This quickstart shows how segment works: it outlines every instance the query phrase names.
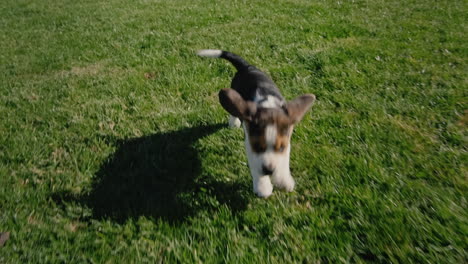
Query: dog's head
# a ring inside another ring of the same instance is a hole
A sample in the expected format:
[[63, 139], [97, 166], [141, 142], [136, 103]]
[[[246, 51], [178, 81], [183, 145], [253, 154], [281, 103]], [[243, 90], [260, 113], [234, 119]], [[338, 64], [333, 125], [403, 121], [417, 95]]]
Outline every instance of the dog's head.
[[299, 122], [310, 108], [315, 100], [315, 96], [311, 94], [303, 95], [293, 100], [278, 108], [265, 108], [257, 106], [254, 102], [244, 100], [238, 92], [233, 89], [222, 89], [219, 93], [220, 102], [224, 109], [234, 116], [239, 118], [244, 122], [246, 135], [248, 142], [248, 151], [252, 151], [261, 165], [262, 173], [270, 175], [276, 170], [277, 165], [281, 163], [280, 161], [288, 158], [290, 148], [289, 144], [294, 125]]

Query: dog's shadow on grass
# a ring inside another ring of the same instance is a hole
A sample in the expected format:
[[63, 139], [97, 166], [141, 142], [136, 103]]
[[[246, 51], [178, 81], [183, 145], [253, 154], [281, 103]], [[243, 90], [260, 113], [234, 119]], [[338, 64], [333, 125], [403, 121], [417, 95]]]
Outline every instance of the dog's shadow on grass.
[[201, 159], [194, 145], [198, 140], [220, 129], [224, 125], [205, 125], [138, 138], [118, 142], [117, 149], [101, 167], [95, 176], [91, 187], [91, 191], [78, 197], [74, 197], [63, 193], [54, 196], [61, 202], [67, 202], [71, 200], [83, 203], [92, 210], [91, 218], [100, 219], [109, 219], [122, 223], [129, 219], [144, 216], [156, 219], [161, 219], [170, 223], [181, 223], [201, 210], [216, 210], [217, 206], [227, 205], [234, 213], [246, 208], [247, 202], [240, 183], [231, 183], [201, 174]]

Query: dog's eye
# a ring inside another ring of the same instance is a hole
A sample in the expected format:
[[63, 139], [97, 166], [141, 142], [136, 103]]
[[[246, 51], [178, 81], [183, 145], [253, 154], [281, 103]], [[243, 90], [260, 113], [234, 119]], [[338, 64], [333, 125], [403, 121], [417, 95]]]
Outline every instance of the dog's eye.
[[288, 145], [283, 142], [277, 142], [277, 144], [275, 146], [275, 151], [280, 153], [284, 152], [287, 146]]
[[265, 152], [266, 148], [266, 146], [264, 146], [261, 144], [257, 142], [252, 145], [254, 151], [258, 153]]
[[282, 145], [276, 150], [279, 152], [283, 152], [285, 149], [286, 148]]

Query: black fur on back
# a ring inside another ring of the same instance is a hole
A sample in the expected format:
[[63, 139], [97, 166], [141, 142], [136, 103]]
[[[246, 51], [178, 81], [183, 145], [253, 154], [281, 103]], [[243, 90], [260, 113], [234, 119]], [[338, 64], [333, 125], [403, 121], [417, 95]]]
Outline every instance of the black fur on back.
[[231, 88], [235, 89], [242, 97], [245, 100], [250, 101], [254, 101], [257, 94], [261, 96], [265, 97], [269, 95], [277, 97], [281, 101], [285, 101], [279, 90], [271, 78], [261, 71], [255, 67], [251, 65], [241, 57], [231, 52], [223, 51], [220, 57], [229, 61], [233, 64], [237, 71], [231, 83]]

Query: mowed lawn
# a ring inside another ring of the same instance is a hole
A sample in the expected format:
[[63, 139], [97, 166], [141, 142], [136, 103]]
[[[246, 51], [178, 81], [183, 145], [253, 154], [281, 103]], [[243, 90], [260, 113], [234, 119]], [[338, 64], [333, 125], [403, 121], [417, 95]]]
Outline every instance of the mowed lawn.
[[[468, 262], [467, 165], [468, 88], [467, 83], [467, 1], [379, 0], [311, 1], [307, 0], [239, 1], [197, 1], [105, 0], [65, 1], [2, 0], [0, 4], [0, 232], [9, 232], [10, 237], [0, 249], [0, 263], [433, 263], [464, 263]], [[243, 131], [227, 128], [227, 114], [218, 103], [217, 92], [229, 86], [235, 69], [226, 61], [196, 57], [195, 50], [217, 48], [237, 53], [272, 76], [288, 100], [305, 93], [315, 93], [318, 101], [295, 130], [292, 141], [291, 167], [298, 186], [293, 193], [276, 192], [266, 200], [254, 196], [243, 144]]]

